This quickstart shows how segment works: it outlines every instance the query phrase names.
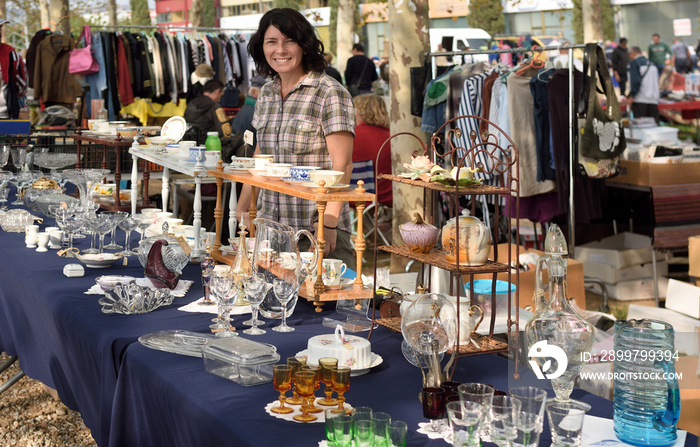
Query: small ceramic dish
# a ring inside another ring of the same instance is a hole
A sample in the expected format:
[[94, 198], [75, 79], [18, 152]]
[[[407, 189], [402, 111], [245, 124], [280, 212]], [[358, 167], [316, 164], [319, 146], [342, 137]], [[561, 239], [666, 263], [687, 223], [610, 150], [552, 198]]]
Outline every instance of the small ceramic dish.
[[106, 268], [112, 266], [116, 261], [120, 260], [124, 256], [120, 253], [103, 253], [101, 254], [78, 254], [77, 257], [86, 267], [93, 268]]

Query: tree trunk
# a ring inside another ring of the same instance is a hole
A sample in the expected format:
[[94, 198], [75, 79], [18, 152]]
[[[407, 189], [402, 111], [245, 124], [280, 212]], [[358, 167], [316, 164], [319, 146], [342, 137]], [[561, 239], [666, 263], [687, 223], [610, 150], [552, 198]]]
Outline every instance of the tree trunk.
[[[6, 1], [4, 0], [0, 0], [0, 18], [4, 18], [3, 19], [7, 18], [7, 12]], [[2, 33], [2, 42], [7, 42], [7, 38], [6, 33]]]
[[203, 0], [192, 0], [192, 4], [190, 18], [193, 27], [200, 27], [204, 26]]
[[112, 26], [116, 26], [117, 24], [117, 13], [116, 0], [108, 0], [108, 18], [109, 22], [108, 24]]
[[604, 41], [603, 23], [601, 12], [600, 0], [582, 0], [582, 13], [584, 33], [584, 42], [600, 42]]
[[[418, 67], [424, 65], [423, 54], [429, 50], [429, 41], [428, 0], [416, 0], [412, 2], [388, 2], [390, 47], [389, 52], [390, 76], [390, 131], [392, 135], [401, 132], [411, 132], [425, 142], [426, 136], [420, 129], [421, 119], [410, 114], [411, 93], [410, 84], [410, 67]], [[398, 229], [399, 224], [409, 221], [414, 212], [423, 212], [423, 189], [398, 183], [393, 183], [393, 241], [401, 241]], [[420, 149], [420, 143], [411, 137], [401, 136], [392, 140], [392, 169], [394, 173], [404, 172], [403, 163], [410, 162], [412, 153]], [[392, 256], [391, 269], [394, 272], [402, 271], [408, 260], [397, 256]]]
[[355, 29], [355, 16], [357, 9], [356, 3], [352, 0], [338, 0], [337, 33], [337, 52], [336, 57], [338, 70], [343, 78], [348, 58], [352, 56], [351, 51], [354, 41], [353, 37]]
[[66, 35], [70, 35], [69, 5], [69, 0], [49, 0], [49, 26], [52, 31], [61, 31]]
[[39, 0], [40, 16], [41, 25], [42, 29], [47, 28], [51, 28], [50, 16], [49, 9], [49, 0]]

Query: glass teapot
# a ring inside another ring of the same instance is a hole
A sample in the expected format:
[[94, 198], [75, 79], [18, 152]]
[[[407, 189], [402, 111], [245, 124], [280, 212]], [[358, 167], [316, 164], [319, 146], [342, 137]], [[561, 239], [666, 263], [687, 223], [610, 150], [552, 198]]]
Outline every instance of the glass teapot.
[[[459, 264], [469, 266], [480, 266], [486, 263], [490, 254], [491, 243], [490, 234], [487, 226], [477, 218], [470, 215], [469, 210], [465, 209], [461, 215], [448, 220], [442, 230], [442, 249], [446, 256], [447, 260], [453, 263], [457, 263], [459, 257]], [[457, 229], [457, 219], [459, 222], [459, 229]]]
[[[310, 238], [313, 255], [313, 260], [307, 265], [316, 266], [318, 259], [318, 248], [316, 240], [310, 232], [306, 230], [295, 231], [292, 227], [262, 218], [256, 218], [253, 222], [255, 226], [255, 245], [253, 253], [252, 268], [253, 275], [262, 275], [268, 283], [272, 283], [275, 278], [281, 278], [294, 282], [295, 286], [294, 298], [287, 303], [287, 316], [291, 315], [296, 305], [298, 291], [309, 272], [299, 257], [298, 242], [302, 235]], [[282, 318], [282, 307], [271, 290], [260, 305], [260, 312], [264, 318]]]

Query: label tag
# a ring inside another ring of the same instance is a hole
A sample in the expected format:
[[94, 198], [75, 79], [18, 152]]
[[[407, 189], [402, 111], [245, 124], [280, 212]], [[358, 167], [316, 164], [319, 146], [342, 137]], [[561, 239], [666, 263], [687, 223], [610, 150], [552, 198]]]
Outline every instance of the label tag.
[[178, 243], [183, 250], [187, 255], [191, 255], [192, 251], [192, 249], [187, 242], [183, 236], [178, 236], [177, 239]]
[[244, 133], [244, 142], [250, 146], [254, 145], [253, 144], [253, 140], [254, 136], [252, 132], [253, 131], [247, 130]]

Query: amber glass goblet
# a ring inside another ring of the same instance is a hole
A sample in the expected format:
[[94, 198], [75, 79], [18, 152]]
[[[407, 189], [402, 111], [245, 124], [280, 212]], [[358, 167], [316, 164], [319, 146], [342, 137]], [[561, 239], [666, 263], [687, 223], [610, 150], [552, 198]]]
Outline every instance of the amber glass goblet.
[[295, 373], [295, 387], [299, 396], [302, 400], [302, 413], [293, 417], [294, 420], [305, 422], [317, 420], [316, 416], [309, 414], [308, 409], [308, 398], [313, 395], [316, 381], [316, 374], [312, 371], [300, 370]]
[[336, 410], [338, 412], [345, 412], [344, 403], [345, 402], [344, 393], [349, 389], [349, 385], [351, 370], [349, 367], [341, 366], [333, 370], [332, 377], [332, 390], [338, 393], [337, 401], [338, 399], [338, 406]]
[[338, 401], [332, 398], [332, 372], [337, 366], [339, 359], [327, 357], [319, 359], [319, 365], [321, 369], [321, 380], [325, 386], [325, 397], [320, 399], [316, 402], [321, 405], [330, 406], [336, 405]]
[[280, 414], [286, 414], [294, 411], [292, 408], [285, 406], [286, 397], [285, 393], [291, 389], [291, 376], [292, 368], [286, 365], [279, 364], [277, 365], [273, 365], [273, 388], [281, 393], [279, 397], [280, 405], [271, 409], [272, 412]]
[[[314, 391], [320, 389], [321, 371], [321, 367], [317, 365], [307, 365], [302, 366], [302, 370], [306, 370], [314, 372], [316, 375]], [[308, 399], [308, 413], [320, 413], [324, 411], [324, 410], [316, 406], [315, 403], [316, 396], [312, 392], [312, 394]]]
[[302, 366], [306, 364], [306, 359], [302, 357], [287, 357], [287, 366], [292, 368], [292, 373], [293, 396], [287, 399], [285, 403], [292, 405], [302, 405], [302, 398], [298, 394], [296, 387], [296, 378], [295, 373], [301, 370]]

